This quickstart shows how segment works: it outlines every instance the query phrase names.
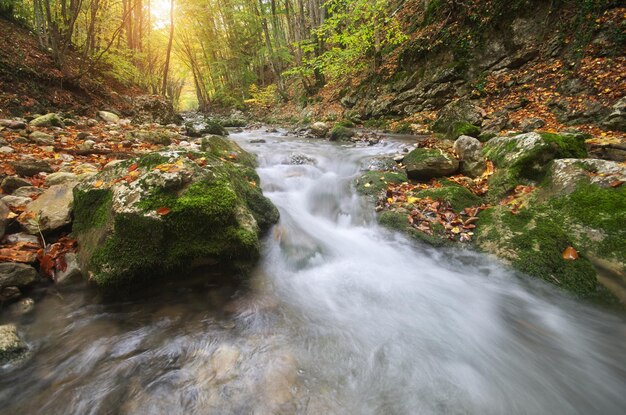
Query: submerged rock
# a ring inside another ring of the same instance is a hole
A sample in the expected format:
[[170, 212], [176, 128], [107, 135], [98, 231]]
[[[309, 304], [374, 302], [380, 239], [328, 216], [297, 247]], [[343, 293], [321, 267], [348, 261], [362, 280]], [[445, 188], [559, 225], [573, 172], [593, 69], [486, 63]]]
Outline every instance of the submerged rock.
[[18, 335], [16, 326], [12, 324], [8, 324], [4, 325], [0, 325], [0, 365], [4, 365], [15, 361], [25, 357], [28, 350], [26, 344], [22, 341]]
[[106, 167], [103, 171], [77, 186], [74, 192], [75, 214], [74, 231], [81, 247], [80, 256], [81, 268], [89, 274], [91, 280], [102, 286], [117, 285], [154, 277], [175, 271], [178, 276], [182, 270], [202, 266], [216, 266], [247, 270], [259, 257], [259, 235], [278, 220], [278, 210], [261, 194], [258, 177], [254, 169], [254, 158], [233, 143], [218, 137], [206, 141], [205, 152], [170, 152], [154, 153]]

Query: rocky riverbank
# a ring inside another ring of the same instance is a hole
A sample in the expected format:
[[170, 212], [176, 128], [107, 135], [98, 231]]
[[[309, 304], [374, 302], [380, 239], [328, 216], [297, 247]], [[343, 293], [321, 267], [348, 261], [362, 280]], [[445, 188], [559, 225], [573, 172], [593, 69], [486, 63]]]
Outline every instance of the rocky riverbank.
[[[227, 138], [228, 132], [222, 125], [201, 116], [185, 124], [166, 102], [155, 97], [137, 99], [133, 118], [122, 118], [114, 112], [100, 111], [92, 118], [53, 113], [38, 116], [0, 120], [2, 160], [0, 164], [0, 295], [1, 308], [27, 312], [33, 311], [33, 302], [28, 296], [35, 286], [63, 282], [82, 277], [109, 291], [123, 287], [127, 290], [145, 281], [200, 267], [231, 270], [233, 275], [245, 275], [259, 257], [259, 238], [278, 218], [278, 211], [261, 193], [259, 179], [255, 171], [256, 159]], [[27, 350], [20, 341], [14, 326], [3, 326], [1, 364], [15, 360]]]

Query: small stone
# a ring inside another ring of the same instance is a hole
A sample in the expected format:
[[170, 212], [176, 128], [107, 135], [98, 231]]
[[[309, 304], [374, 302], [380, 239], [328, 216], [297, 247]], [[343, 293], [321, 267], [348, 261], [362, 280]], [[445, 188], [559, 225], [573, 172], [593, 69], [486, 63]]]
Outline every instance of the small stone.
[[315, 136], [320, 138], [324, 138], [328, 132], [329, 131], [329, 127], [326, 123], [322, 122], [315, 122], [315, 123], [311, 125], [311, 133]]
[[34, 118], [29, 124], [36, 127], [54, 127], [52, 126], [60, 127], [64, 127], [63, 121], [56, 113], [50, 113], [45, 115]]
[[0, 153], [9, 154], [13, 153], [16, 151], [11, 147], [7, 146], [4, 146], [0, 147]]
[[24, 186], [19, 188], [13, 192], [12, 196], [28, 198], [33, 198], [33, 197], [41, 195], [45, 190], [46, 189], [39, 188], [32, 186]]
[[525, 133], [537, 130], [545, 126], [545, 121], [541, 119], [537, 118], [529, 118], [521, 122], [520, 127]]
[[78, 145], [78, 148], [81, 150], [91, 150], [94, 146], [96, 144], [95, 141], [91, 140], [85, 140], [84, 142]]
[[87, 132], [79, 132], [76, 137], [77, 139], [82, 140], [87, 139], [85, 138], [91, 135]]
[[13, 192], [21, 187], [30, 186], [30, 182], [19, 177], [15, 176], [6, 176], [2, 181], [0, 187], [4, 193], [9, 195], [13, 193]]
[[3, 203], [5, 203], [9, 208], [13, 209], [22, 208], [26, 206], [32, 202], [32, 199], [25, 197], [21, 197], [10, 195], [6, 196], [5, 196], [1, 199]]
[[10, 305], [8, 310], [11, 315], [16, 316], [21, 316], [26, 315], [30, 313], [34, 310], [35, 306], [35, 302], [32, 298], [26, 297]]
[[10, 212], [10, 210], [6, 204], [0, 199], [0, 238], [1, 240], [4, 235], [6, 230], [8, 220], [8, 216]]
[[48, 173], [52, 173], [53, 171], [50, 165], [46, 162], [42, 160], [23, 160], [21, 161], [16, 161], [11, 163], [17, 174], [21, 176], [27, 177], [31, 177], [36, 175], [42, 172]]
[[9, 286], [9, 287], [0, 288], [0, 302], [6, 302], [15, 300], [21, 297], [23, 295], [22, 294], [18, 287], [13, 286]]
[[55, 275], [55, 280], [58, 284], [70, 282], [74, 280], [82, 277], [82, 272], [78, 261], [78, 257], [76, 253], [69, 253], [65, 254], [65, 259], [66, 269], [62, 271], [57, 271]]
[[266, 143], [266, 140], [264, 139], [254, 139], [249, 141], [251, 142], [249, 143], [253, 144], [257, 144]]
[[87, 124], [89, 127], [93, 127], [98, 125], [98, 121], [95, 119], [90, 119], [87, 122]]
[[55, 141], [53, 136], [49, 134], [39, 131], [33, 131], [29, 136], [30, 141], [31, 141], [36, 144], [41, 145], [53, 145]]
[[0, 365], [6, 364], [24, 357], [27, 351], [27, 347], [18, 335], [16, 326], [12, 324], [8, 324], [0, 326]]
[[0, 122], [0, 125], [10, 129], [17, 130], [25, 129], [27, 125], [24, 121], [14, 120], [2, 120], [2, 122]]
[[119, 121], [119, 116], [111, 112], [105, 111], [99, 111], [97, 115], [102, 120], [107, 123], [114, 124], [118, 123]]
[[31, 266], [26, 264], [9, 262], [0, 263], [0, 288], [15, 286], [19, 287], [32, 285], [34, 283], [38, 280], [38, 272]]
[[[33, 234], [43, 232], [56, 230], [71, 223], [71, 216], [73, 204], [73, 189], [77, 183], [65, 183], [60, 185], [53, 185], [42, 194], [39, 198], [28, 205], [26, 209], [18, 218], [18, 220], [24, 229]], [[31, 218], [37, 218], [36, 223]]]

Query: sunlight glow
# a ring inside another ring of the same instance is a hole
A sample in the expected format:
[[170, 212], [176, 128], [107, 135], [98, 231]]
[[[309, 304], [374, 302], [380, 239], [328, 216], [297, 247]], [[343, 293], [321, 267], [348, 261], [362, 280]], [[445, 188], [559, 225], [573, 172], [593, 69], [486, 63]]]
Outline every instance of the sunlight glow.
[[169, 26], [170, 18], [170, 0], [151, 0], [151, 7], [152, 27], [155, 29], [160, 29]]

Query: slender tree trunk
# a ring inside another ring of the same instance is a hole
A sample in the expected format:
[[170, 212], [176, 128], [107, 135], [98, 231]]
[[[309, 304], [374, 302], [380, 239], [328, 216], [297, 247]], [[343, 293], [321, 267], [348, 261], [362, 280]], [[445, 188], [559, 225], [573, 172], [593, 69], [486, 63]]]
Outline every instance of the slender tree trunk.
[[164, 67], [162, 89], [162, 93], [164, 96], [167, 95], [167, 83], [169, 68], [172, 45], [174, 33], [174, 0], [171, 0], [170, 7], [170, 32]]

